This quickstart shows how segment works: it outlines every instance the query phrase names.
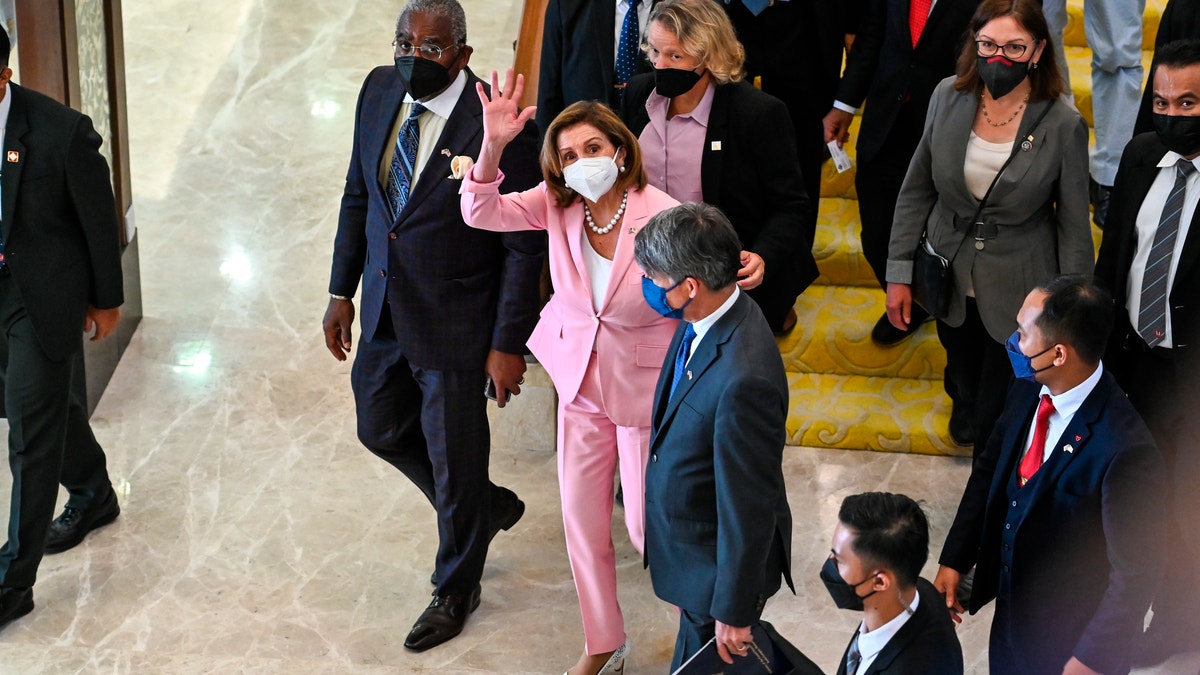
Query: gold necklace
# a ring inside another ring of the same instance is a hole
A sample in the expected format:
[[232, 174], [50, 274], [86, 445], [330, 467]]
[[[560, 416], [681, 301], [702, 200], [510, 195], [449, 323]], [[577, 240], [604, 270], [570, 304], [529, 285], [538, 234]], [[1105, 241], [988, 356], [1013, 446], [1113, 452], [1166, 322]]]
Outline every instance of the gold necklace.
[[1022, 102], [1009, 118], [1003, 121], [998, 123], [992, 121], [989, 115], [984, 96], [981, 92], [980, 96], [982, 112], [986, 122], [993, 127], [1001, 127], [1006, 125], [1013, 121], [1017, 115], [1021, 113], [1025, 109], [1028, 98], [1028, 94], [1024, 97]]

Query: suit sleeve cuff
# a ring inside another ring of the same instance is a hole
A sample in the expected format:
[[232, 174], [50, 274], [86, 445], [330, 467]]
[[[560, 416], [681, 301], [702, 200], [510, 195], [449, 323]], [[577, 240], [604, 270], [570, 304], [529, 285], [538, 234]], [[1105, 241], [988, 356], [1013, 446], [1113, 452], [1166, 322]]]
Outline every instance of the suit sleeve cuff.
[[913, 260], [887, 260], [885, 279], [888, 283], [911, 284], [913, 273]]

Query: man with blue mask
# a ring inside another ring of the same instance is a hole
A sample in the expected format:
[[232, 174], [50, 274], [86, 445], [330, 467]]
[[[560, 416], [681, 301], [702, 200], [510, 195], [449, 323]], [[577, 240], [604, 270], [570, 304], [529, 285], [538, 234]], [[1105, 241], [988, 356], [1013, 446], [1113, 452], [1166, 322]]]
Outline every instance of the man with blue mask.
[[731, 223], [715, 206], [689, 202], [657, 214], [636, 235], [634, 257], [648, 279], [643, 288], [649, 304], [662, 313], [678, 312], [683, 320], [667, 352], [655, 394], [648, 465], [645, 480], [645, 558], [657, 597], [681, 609], [672, 671], [715, 636], [719, 655], [728, 662], [749, 655], [750, 628], [760, 617], [767, 600], [790, 575], [791, 518], [781, 465], [786, 433], [788, 390], [782, 360], [772, 332], [758, 305], [737, 287], [741, 245]]
[[1168, 43], [1157, 51], [1151, 79], [1153, 131], [1135, 136], [1124, 151], [1112, 195], [1112, 204], [1095, 272], [1097, 280], [1112, 292], [1118, 312], [1104, 360], [1155, 437], [1168, 469], [1168, 559], [1163, 583], [1154, 602], [1154, 615], [1137, 663], [1151, 666], [1179, 656], [1191, 662], [1177, 672], [1200, 672], [1200, 612], [1200, 592], [1192, 581], [1200, 571], [1200, 531], [1188, 523], [1200, 507], [1200, 421], [1196, 403], [1200, 396], [1200, 309], [1196, 304], [1200, 286], [1200, 128], [1200, 39]]
[[[994, 598], [996, 602], [989, 647], [990, 672], [994, 675], [1038, 673], [1089, 674], [1128, 674], [1131, 656], [1142, 634], [1143, 620], [1163, 571], [1165, 529], [1165, 477], [1163, 461], [1147, 428], [1101, 360], [1114, 315], [1112, 297], [1088, 277], [1061, 276], [1029, 293], [1017, 317], [1017, 337], [1009, 352], [1018, 375], [1030, 377], [1014, 380], [1002, 415], [974, 465], [939, 561], [941, 566], [934, 582], [956, 622], [966, 607], [973, 614]], [[975, 572], [970, 598], [957, 598], [959, 580], [974, 566]]]

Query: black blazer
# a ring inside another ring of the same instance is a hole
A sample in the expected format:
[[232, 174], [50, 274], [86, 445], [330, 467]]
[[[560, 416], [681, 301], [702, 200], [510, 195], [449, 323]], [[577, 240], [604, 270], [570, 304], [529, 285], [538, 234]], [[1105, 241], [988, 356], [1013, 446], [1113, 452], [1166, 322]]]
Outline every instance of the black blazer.
[[[857, 675], [962, 675], [964, 668], [963, 654], [950, 614], [945, 608], [943, 597], [929, 581], [919, 577], [917, 584], [920, 601], [916, 611], [886, 645], [867, 670], [861, 672]], [[837, 675], [846, 675], [846, 657], [849, 652], [849, 643], [838, 668]]]
[[[1168, 150], [1153, 132], [1137, 135], [1128, 144], [1122, 156], [1111, 197], [1109, 212], [1094, 275], [1113, 295], [1117, 316], [1105, 358], [1122, 377], [1127, 350], [1145, 348], [1145, 343], [1132, 327], [1126, 310], [1129, 272], [1137, 243], [1136, 219], [1143, 202], [1159, 171], [1157, 165]], [[1192, 367], [1200, 363], [1197, 347], [1200, 336], [1200, 209], [1192, 218], [1178, 262], [1169, 300], [1172, 333], [1173, 353], [1178, 360]]]
[[[1155, 41], [1155, 52], [1164, 45], [1176, 40], [1200, 38], [1200, 0], [1169, 0], [1161, 15]], [[1152, 63], [1134, 130], [1135, 135], [1154, 130], [1152, 116], [1153, 73], [1156, 62]]]
[[41, 94], [9, 82], [6, 95], [12, 98], [0, 167], [4, 255], [43, 350], [51, 359], [62, 360], [79, 350], [87, 305], [106, 310], [124, 304], [119, 228], [109, 168], [99, 151], [102, 141], [88, 117]]
[[[483, 134], [482, 110], [475, 87], [480, 80], [467, 70], [468, 80], [455, 108], [403, 211], [393, 219], [387, 196], [377, 177], [383, 153], [394, 141], [390, 132], [406, 92], [392, 66], [379, 66], [367, 76], [357, 103], [353, 146], [335, 240], [329, 293], [353, 297], [361, 280], [361, 340], [373, 338], [386, 299], [400, 349], [413, 365], [440, 370], [483, 368], [488, 349], [522, 355], [540, 309], [539, 282], [546, 246], [544, 233], [499, 234], [471, 228], [462, 220], [458, 181], [449, 177], [452, 156], [478, 157]], [[500, 165], [506, 176], [503, 191], [526, 190], [541, 181], [533, 123], [506, 149]]]
[[929, 100], [938, 82], [955, 73], [956, 62], [963, 48], [969, 21], [981, 0], [940, 0], [934, 5], [918, 44], [914, 49], [909, 25], [910, 0], [864, 0], [856, 38], [836, 93], [836, 100], [859, 108], [867, 100], [856, 145], [857, 158], [860, 162], [872, 159], [890, 135], [902, 104], [909, 101], [913, 107], [912, 118], [919, 124], [925, 120]]
[[[812, 250], [815, 233], [808, 225], [814, 202], [804, 190], [791, 123], [785, 106], [777, 99], [758, 90], [744, 81], [717, 86], [713, 99], [702, 158], [701, 173], [703, 200], [721, 209], [731, 221], [744, 248], [762, 256], [767, 270], [762, 285], [750, 295], [789, 304], [819, 276]], [[622, 118], [635, 136], [639, 136], [650, 120], [644, 104], [654, 87], [653, 73], [634, 77], [628, 84]]]
[[[614, 63], [615, 3], [610, 0], [549, 0], [544, 17], [539, 75], [536, 119], [538, 127], [543, 135], [553, 119], [568, 106], [579, 101], [596, 100], [609, 104], [613, 101], [614, 83]], [[636, 73], [648, 72], [653, 69], [641, 50]]]
[[696, 348], [687, 366], [688, 374], [668, 400], [675, 359], [684, 329], [682, 322], [670, 346], [656, 390], [645, 492], [645, 557], [657, 597], [701, 616], [710, 616], [732, 626], [748, 626], [759, 618], [767, 599], [779, 589], [781, 574], [790, 585], [791, 518], [781, 465], [789, 394], [781, 357], [772, 334], [757, 306], [745, 294], [715, 323]]
[[1058, 440], [1049, 459], [1023, 488], [1016, 488], [1015, 473], [1025, 445], [1042, 386], [1017, 379], [1009, 390], [1004, 412], [974, 465], [939, 561], [962, 573], [976, 567], [969, 608], [972, 615], [993, 598], [1003, 596], [1009, 620], [1003, 623], [998, 613], [991, 637], [1017, 646], [1037, 672], [1058, 672], [1073, 655], [1090, 668], [1109, 674], [1125, 673], [1163, 569], [1165, 529], [1165, 482], [1163, 462], [1148, 430], [1110, 373], [1104, 373]]

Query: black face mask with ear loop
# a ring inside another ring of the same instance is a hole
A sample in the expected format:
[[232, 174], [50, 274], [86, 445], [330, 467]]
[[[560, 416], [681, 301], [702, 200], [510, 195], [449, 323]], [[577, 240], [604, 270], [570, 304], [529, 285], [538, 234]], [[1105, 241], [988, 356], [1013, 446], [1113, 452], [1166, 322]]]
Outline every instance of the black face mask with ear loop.
[[1154, 128], [1159, 138], [1168, 149], [1184, 157], [1190, 156], [1200, 152], [1200, 116], [1183, 116], [1169, 115], [1154, 113], [1153, 118]]
[[413, 56], [395, 57], [395, 66], [397, 74], [413, 99], [421, 100], [439, 92], [447, 87], [451, 83], [449, 70], [434, 60]]
[[836, 606], [840, 609], [856, 611], [864, 611], [864, 600], [878, 592], [873, 591], [865, 596], [858, 596], [857, 587], [874, 578], [877, 574], [872, 574], [856, 584], [850, 584], [843, 579], [839, 571], [835, 560], [831, 557], [824, 562], [819, 575]]
[[658, 94], [666, 98], [673, 98], [688, 92], [699, 82], [702, 76], [691, 70], [687, 70], [671, 68], [656, 68], [654, 72], [655, 76], [655, 89]]

